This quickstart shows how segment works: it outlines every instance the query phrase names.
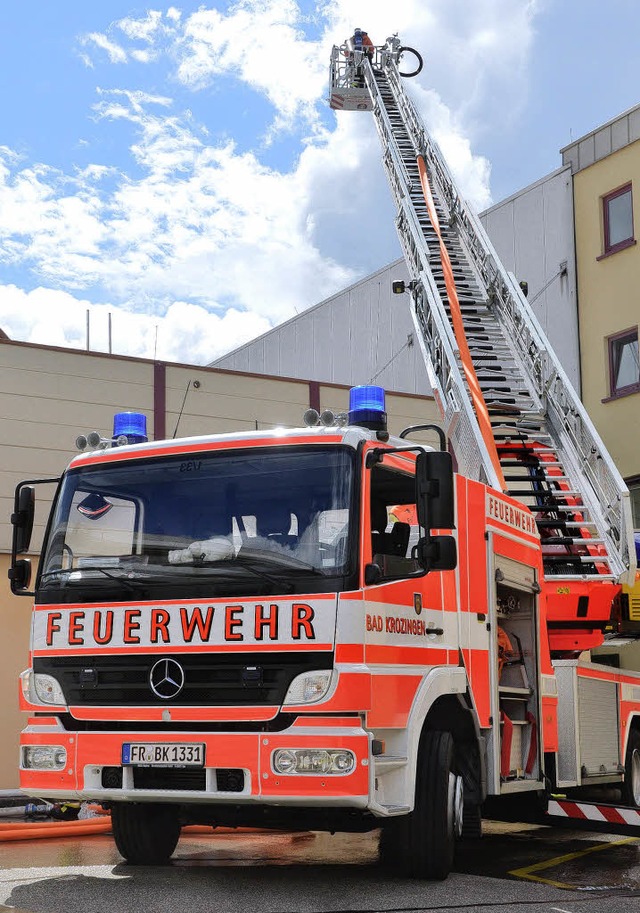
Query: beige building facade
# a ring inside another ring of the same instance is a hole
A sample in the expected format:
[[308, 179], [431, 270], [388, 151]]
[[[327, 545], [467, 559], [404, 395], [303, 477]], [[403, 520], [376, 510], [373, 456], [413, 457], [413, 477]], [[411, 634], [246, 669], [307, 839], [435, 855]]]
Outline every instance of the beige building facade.
[[635, 526], [640, 529], [640, 370], [638, 340], [640, 317], [640, 247], [637, 243], [636, 233], [640, 224], [640, 105], [562, 149], [564, 163], [571, 166], [573, 176], [580, 353], [583, 402], [632, 493]]
[[[18, 711], [18, 676], [28, 665], [31, 599], [11, 595], [7, 574], [10, 563], [11, 541], [10, 518], [16, 484], [27, 479], [57, 478], [76, 453], [75, 437], [96, 430], [106, 437], [111, 437], [114, 412], [135, 410], [146, 414], [149, 439], [157, 439], [269, 428], [276, 426], [300, 427], [306, 409], [342, 411], [348, 408], [348, 388], [340, 385], [152, 361], [13, 342], [0, 333], [0, 419], [2, 426], [0, 441], [0, 607], [3, 635], [0, 641], [0, 690], [5, 696], [0, 733], [0, 790], [18, 787], [18, 738], [27, 719]], [[436, 408], [432, 398], [391, 393], [386, 397], [390, 431], [395, 434], [410, 425], [437, 421]], [[43, 487], [39, 487], [32, 560], [34, 574], [49, 506]]]

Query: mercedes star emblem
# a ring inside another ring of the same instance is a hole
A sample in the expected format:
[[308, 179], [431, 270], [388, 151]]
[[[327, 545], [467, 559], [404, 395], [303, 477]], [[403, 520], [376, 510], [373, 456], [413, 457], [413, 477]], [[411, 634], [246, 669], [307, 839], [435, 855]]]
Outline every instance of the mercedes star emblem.
[[183, 668], [177, 661], [168, 658], [164, 658], [155, 663], [151, 669], [149, 675], [149, 681], [151, 689], [156, 696], [165, 700], [173, 698], [177, 696], [183, 688], [185, 681], [185, 674]]

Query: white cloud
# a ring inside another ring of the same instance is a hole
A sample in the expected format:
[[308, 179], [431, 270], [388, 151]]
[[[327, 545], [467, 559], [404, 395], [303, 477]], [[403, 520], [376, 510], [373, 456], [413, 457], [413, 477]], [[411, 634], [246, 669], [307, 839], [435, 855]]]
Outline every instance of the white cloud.
[[[20, 160], [11, 150], [0, 149], [0, 262], [31, 270], [46, 287], [27, 293], [15, 288], [0, 310], [0, 325], [17, 337], [82, 344], [83, 310], [90, 306], [98, 327], [109, 307], [126, 329], [127, 354], [148, 354], [159, 321], [159, 356], [205, 361], [334, 292], [398, 255], [390, 194], [380, 165], [381, 151], [371, 114], [340, 113], [334, 126], [325, 106], [329, 48], [360, 25], [380, 44], [394, 31], [425, 55], [425, 75], [407, 83], [417, 107], [444, 152], [464, 194], [480, 208], [490, 204], [489, 162], [474, 153], [474, 137], [488, 125], [498, 125], [504, 108], [514, 109], [522, 90], [537, 3], [528, 0], [431, 0], [427, 8], [422, 0], [333, 0], [318, 5], [314, 24], [305, 19], [294, 0], [238, 0], [221, 11], [208, 6], [187, 15], [175, 7], [117, 21], [104, 33], [94, 32], [80, 39], [85, 56], [99, 54], [116, 64], [160, 61], [172, 68], [172, 91], [218, 89], [222, 75], [231, 94], [235, 78], [268, 100], [273, 110], [272, 139], [283, 128], [303, 137], [299, 157], [286, 172], [265, 165], [259, 151], [242, 149], [231, 141], [210, 140], [208, 129], [161, 90], [151, 93], [137, 89], [99, 90], [95, 125], [108, 134], [113, 122], [130, 131], [128, 160], [118, 168], [97, 162], [69, 171]], [[94, 295], [114, 305], [89, 304], [79, 297]], [[20, 323], [19, 310], [30, 314], [28, 323]], [[316, 40], [304, 38], [312, 28]]]
[[419, 48], [425, 59], [425, 70], [415, 93], [416, 104], [443, 147], [453, 152], [451, 164], [466, 194], [479, 207], [490, 202], [488, 163], [473, 156], [471, 140], [515, 117], [526, 95], [526, 74], [534, 20], [542, 0], [479, 0], [470, 6], [467, 0], [431, 0], [427, 8], [422, 0], [399, 0], [391, 5], [385, 0], [333, 0], [319, 4], [316, 17], [322, 30], [313, 41], [306, 36], [307, 22], [295, 0], [238, 0], [223, 11], [207, 5], [182, 18], [154, 11], [139, 19], [128, 18], [115, 25], [127, 34], [156, 42], [155, 53], [165, 52], [176, 64], [175, 75], [179, 82], [195, 91], [216, 86], [222, 75], [243, 82], [268, 99], [274, 110], [273, 125], [263, 138], [270, 143], [278, 132], [305, 124], [312, 138], [321, 137], [318, 105], [326, 92], [326, 76], [330, 46], [349, 36], [356, 22], [367, 29], [375, 43], [382, 44], [391, 33], [398, 32], [405, 43]]
[[159, 33], [166, 32], [162, 22], [162, 12], [157, 10], [149, 10], [145, 17], [137, 19], [130, 17], [123, 18], [116, 23], [117, 28], [125, 34], [129, 39], [143, 41], [150, 43], [154, 41]]
[[146, 64], [150, 63], [156, 59], [157, 55], [150, 50], [134, 49], [130, 52], [132, 59], [140, 63]]
[[5, 247], [4, 258], [11, 262], [29, 262], [44, 279], [80, 288], [99, 283], [110, 294], [141, 308], [154, 301], [163, 305], [177, 296], [195, 300], [210, 308], [232, 305], [279, 321], [325, 296], [354, 277], [353, 270], [322, 254], [307, 228], [308, 176], [303, 172], [285, 175], [261, 165], [253, 153], [237, 153], [232, 143], [218, 147], [206, 145], [186, 119], [150, 113], [144, 104], [164, 99], [120, 92], [103, 96], [102, 117], [132, 120], [138, 131], [138, 141], [130, 148], [136, 164], [145, 174], [135, 182], [119, 174], [115, 188], [101, 190], [101, 170], [87, 169], [71, 179], [52, 169], [11, 169], [9, 160], [0, 189], [0, 238], [14, 241], [14, 247]]
[[232, 308], [222, 315], [212, 313], [200, 306], [182, 301], [174, 301], [160, 314], [141, 314], [108, 304], [97, 304], [73, 296], [67, 292], [40, 287], [28, 292], [11, 285], [0, 286], [0, 326], [10, 338], [47, 345], [86, 348], [87, 310], [90, 316], [90, 347], [92, 351], [108, 351], [108, 314], [112, 314], [112, 351], [117, 354], [196, 364], [206, 363], [221, 354], [270, 329], [270, 324], [264, 317]]
[[[82, 42], [85, 46], [95, 45], [98, 48], [105, 51], [111, 63], [126, 63], [128, 58], [127, 54], [123, 48], [110, 39], [103, 33], [90, 33], [83, 37]], [[88, 62], [88, 58], [84, 57], [85, 61]]]
[[327, 80], [328, 41], [308, 41], [303, 31], [303, 17], [295, 0], [239, 0], [226, 15], [214, 9], [200, 9], [185, 20], [176, 51], [179, 62], [176, 75], [180, 81], [194, 89], [209, 85], [221, 74], [230, 74], [266, 96], [277, 111], [281, 123], [289, 124], [294, 117], [307, 118], [314, 122], [316, 113], [312, 107], [322, 95]]

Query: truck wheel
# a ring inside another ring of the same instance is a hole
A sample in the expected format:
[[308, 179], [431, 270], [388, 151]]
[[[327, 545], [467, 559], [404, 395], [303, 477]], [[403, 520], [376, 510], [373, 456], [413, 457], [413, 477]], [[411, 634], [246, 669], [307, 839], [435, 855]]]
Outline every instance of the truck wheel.
[[169, 805], [115, 803], [111, 809], [112, 829], [117, 849], [130, 865], [159, 865], [167, 863], [176, 847], [180, 834], [181, 828], [178, 817], [177, 809]]
[[464, 805], [462, 824], [462, 832], [461, 834], [462, 840], [471, 840], [480, 839], [482, 835], [482, 826], [481, 805]]
[[403, 873], [410, 877], [437, 880], [445, 879], [453, 867], [455, 843], [462, 831], [463, 809], [463, 791], [462, 778], [454, 773], [454, 743], [450, 732], [428, 731], [423, 736], [418, 761], [416, 781], [415, 807], [412, 813], [398, 820], [398, 845]]
[[625, 765], [624, 781], [622, 793], [623, 802], [628, 805], [636, 807], [640, 807], [640, 730], [636, 729], [632, 729], [629, 735]]

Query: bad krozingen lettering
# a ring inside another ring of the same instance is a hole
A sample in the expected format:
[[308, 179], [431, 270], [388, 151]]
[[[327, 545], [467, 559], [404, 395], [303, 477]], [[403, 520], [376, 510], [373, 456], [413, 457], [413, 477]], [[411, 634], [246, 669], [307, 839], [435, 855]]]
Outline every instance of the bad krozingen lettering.
[[391, 616], [372, 615], [366, 614], [366, 630], [398, 634], [407, 634], [421, 637], [432, 633], [423, 620], [419, 619]]

